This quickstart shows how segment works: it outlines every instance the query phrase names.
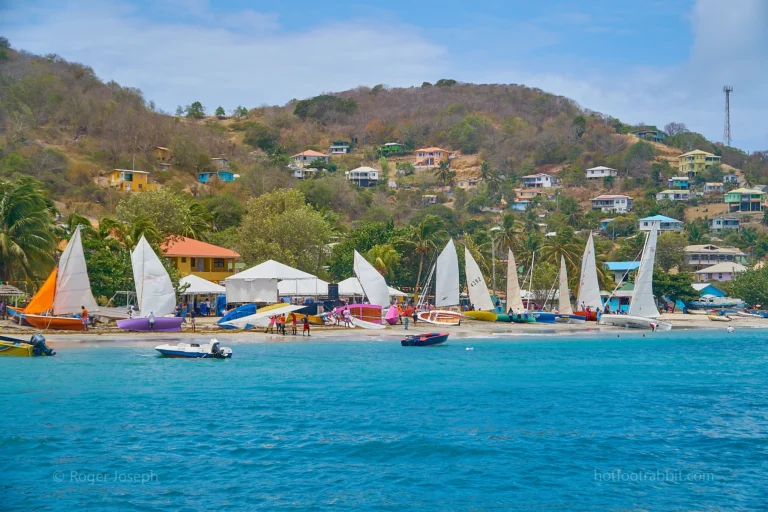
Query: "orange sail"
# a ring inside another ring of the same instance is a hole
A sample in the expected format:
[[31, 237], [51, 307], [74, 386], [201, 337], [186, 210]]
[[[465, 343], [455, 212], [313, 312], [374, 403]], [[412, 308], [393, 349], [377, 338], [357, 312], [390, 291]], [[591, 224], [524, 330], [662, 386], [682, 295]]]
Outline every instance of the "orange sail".
[[55, 293], [57, 274], [57, 268], [54, 268], [54, 270], [23, 311], [26, 314], [39, 314], [52, 309]]

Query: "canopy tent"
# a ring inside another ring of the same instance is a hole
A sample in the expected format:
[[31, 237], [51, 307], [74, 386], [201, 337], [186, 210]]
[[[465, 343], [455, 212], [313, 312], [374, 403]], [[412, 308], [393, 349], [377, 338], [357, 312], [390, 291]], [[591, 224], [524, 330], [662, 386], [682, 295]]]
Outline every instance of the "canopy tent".
[[327, 296], [329, 283], [318, 278], [313, 279], [307, 279], [299, 280], [295, 279], [289, 280], [283, 280], [278, 283], [278, 292], [280, 296], [298, 296], [302, 297], [321, 296]]
[[193, 274], [191, 274], [179, 280], [180, 288], [183, 289], [185, 285], [188, 285], [181, 294], [185, 295], [215, 295], [225, 293], [226, 289], [225, 287], [209, 281]]
[[[320, 281], [316, 276], [291, 267], [273, 260], [269, 260], [225, 279], [225, 284], [228, 302], [233, 303], [258, 302], [276, 303], [278, 299], [278, 282], [286, 280], [293, 281], [308, 281], [320, 288]], [[290, 282], [287, 286], [295, 289], [296, 285]]]
[[[364, 296], [364, 293], [359, 281], [356, 277], [351, 277], [338, 283], [339, 289], [339, 296], [345, 297], [360, 296]], [[390, 296], [403, 297], [407, 297], [407, 294], [391, 287], [388, 287]]]

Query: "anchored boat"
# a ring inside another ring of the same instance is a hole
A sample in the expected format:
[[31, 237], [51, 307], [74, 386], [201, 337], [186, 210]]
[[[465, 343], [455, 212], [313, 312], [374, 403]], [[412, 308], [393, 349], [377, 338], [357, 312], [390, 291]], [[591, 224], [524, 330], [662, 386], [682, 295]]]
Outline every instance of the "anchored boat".
[[409, 336], [406, 337], [401, 340], [401, 346], [434, 346], [442, 344], [446, 342], [450, 333], [446, 332], [434, 332], [432, 333], [428, 333]]
[[55, 356], [56, 352], [49, 348], [46, 344], [45, 338], [40, 334], [34, 334], [28, 342], [14, 338], [0, 336], [0, 356], [11, 357], [25, 357], [48, 356]]
[[221, 347], [217, 339], [213, 339], [207, 344], [203, 344], [193, 343], [189, 344], [185, 343], [180, 343], [176, 345], [172, 345], [166, 344], [155, 347], [161, 356], [175, 358], [205, 358], [226, 359], [232, 357], [232, 350], [227, 347]]

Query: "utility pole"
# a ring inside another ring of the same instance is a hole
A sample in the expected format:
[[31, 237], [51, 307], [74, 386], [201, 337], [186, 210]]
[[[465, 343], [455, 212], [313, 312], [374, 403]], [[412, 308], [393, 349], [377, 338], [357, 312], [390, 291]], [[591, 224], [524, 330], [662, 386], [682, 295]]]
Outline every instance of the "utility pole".
[[727, 86], [727, 85], [723, 87], [723, 91], [725, 95], [725, 112], [724, 131], [724, 135], [723, 142], [724, 146], [731, 146], [731, 138], [730, 115], [730, 94], [733, 90], [733, 86]]

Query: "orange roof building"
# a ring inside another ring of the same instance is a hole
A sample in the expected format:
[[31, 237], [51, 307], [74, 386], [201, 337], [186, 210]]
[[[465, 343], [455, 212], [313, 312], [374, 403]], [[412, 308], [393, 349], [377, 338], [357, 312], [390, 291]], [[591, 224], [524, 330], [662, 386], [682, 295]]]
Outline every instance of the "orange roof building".
[[318, 152], [313, 150], [306, 150], [302, 152], [294, 155], [291, 158], [294, 165], [302, 168], [307, 166], [311, 167], [312, 162], [317, 160], [321, 160], [325, 162], [329, 162], [329, 156], [323, 153]]
[[162, 247], [163, 255], [180, 273], [182, 277], [192, 274], [213, 282], [220, 282], [234, 274], [236, 261], [240, 259], [240, 255], [235, 251], [185, 237], [170, 239]]

